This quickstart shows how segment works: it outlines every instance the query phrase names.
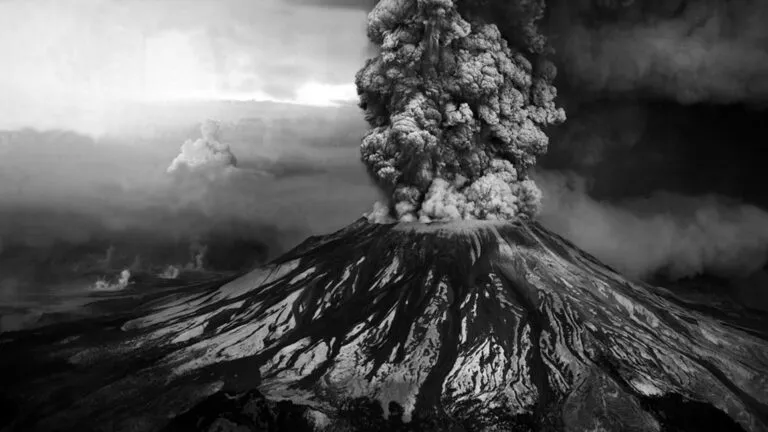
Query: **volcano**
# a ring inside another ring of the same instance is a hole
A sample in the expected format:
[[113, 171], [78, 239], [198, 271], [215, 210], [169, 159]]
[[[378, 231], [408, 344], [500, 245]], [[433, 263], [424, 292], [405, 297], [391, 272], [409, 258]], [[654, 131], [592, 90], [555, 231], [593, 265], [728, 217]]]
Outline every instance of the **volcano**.
[[279, 259], [231, 281], [161, 296], [120, 308], [112, 305], [110, 315], [3, 335], [0, 341], [0, 405], [5, 413], [0, 425], [4, 431], [299, 430], [421, 430], [486, 431], [531, 430], [598, 431], [768, 430], [768, 341], [765, 334], [724, 322], [689, 307], [666, 289], [630, 281], [534, 221], [373, 224], [361, 219], [334, 234], [311, 237]]

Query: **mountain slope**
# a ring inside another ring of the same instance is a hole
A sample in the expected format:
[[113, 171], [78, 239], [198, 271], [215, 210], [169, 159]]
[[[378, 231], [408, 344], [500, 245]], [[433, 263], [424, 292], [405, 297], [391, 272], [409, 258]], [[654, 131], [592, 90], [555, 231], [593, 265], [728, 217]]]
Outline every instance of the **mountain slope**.
[[8, 335], [0, 340], [0, 378], [6, 383], [0, 403], [13, 408], [14, 418], [6, 420], [4, 430], [159, 430], [185, 411], [189, 417], [210, 397], [231, 401], [257, 388], [269, 400], [287, 399], [316, 428], [325, 424], [328, 430], [353, 430], [351, 403], [380, 402], [384, 416], [402, 417], [405, 427], [438, 421], [460, 430], [603, 430], [632, 431], [695, 430], [692, 422], [703, 421], [709, 426], [757, 431], [768, 430], [768, 342], [688, 309], [649, 286], [632, 283], [536, 223], [371, 224], [362, 219], [331, 235], [311, 238], [271, 264], [215, 289], [175, 296], [136, 307], [108, 321]]

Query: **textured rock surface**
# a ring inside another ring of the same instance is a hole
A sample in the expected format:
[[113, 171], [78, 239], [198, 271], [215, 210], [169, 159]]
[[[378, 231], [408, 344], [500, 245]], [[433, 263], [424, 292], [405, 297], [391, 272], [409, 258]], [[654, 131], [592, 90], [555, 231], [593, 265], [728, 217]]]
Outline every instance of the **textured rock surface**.
[[768, 341], [688, 308], [663, 289], [632, 283], [535, 223], [473, 222], [379, 225], [361, 220], [334, 234], [311, 238], [275, 262], [224, 285], [156, 300], [98, 322], [70, 324], [1, 337], [0, 403], [12, 413], [0, 422], [2, 430], [171, 430], [180, 423], [212, 430], [301, 430], [298, 426], [319, 430], [580, 430], [638, 431], [693, 430], [716, 426], [720, 430], [762, 431], [768, 429]]

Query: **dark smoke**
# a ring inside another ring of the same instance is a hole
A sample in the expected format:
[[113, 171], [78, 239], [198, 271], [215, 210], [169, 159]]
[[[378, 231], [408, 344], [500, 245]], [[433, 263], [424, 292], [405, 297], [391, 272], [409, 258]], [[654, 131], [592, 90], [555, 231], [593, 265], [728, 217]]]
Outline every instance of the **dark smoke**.
[[570, 85], [588, 93], [632, 93], [672, 98], [682, 103], [707, 102], [727, 103], [740, 102], [763, 105], [768, 97], [768, 3], [761, 0], [658, 0], [633, 1], [579, 0], [579, 1], [552, 1], [547, 26], [549, 36], [557, 51], [561, 71]]
[[[266, 111], [255, 118], [220, 123], [217, 134], [208, 122], [201, 138], [200, 125], [176, 126], [163, 133], [144, 138], [98, 140], [71, 132], [22, 130], [6, 133], [8, 148], [0, 159], [0, 295], [4, 300], [57, 286], [64, 281], [91, 284], [105, 267], [96, 265], [112, 246], [114, 251], [110, 272], [128, 268], [160, 273], [167, 264], [182, 268], [190, 261], [189, 248], [196, 242], [206, 247], [204, 266], [205, 271], [241, 271], [284, 252], [308, 236], [338, 229], [361, 215], [377, 192], [368, 181], [356, 154], [365, 124], [359, 117], [349, 120], [358, 110], [353, 105], [344, 109], [311, 109], [251, 104], [248, 109]], [[204, 150], [211, 146], [230, 148], [223, 159], [208, 151], [179, 152], [179, 145], [188, 138], [192, 150]], [[181, 161], [171, 172], [165, 171], [177, 155]], [[237, 166], [219, 161], [233, 161], [237, 154]]]
[[[380, 49], [379, 55], [367, 62], [356, 78], [361, 105], [372, 128], [362, 141], [362, 155], [373, 176], [391, 197], [391, 212], [399, 220], [504, 219], [534, 216], [539, 209], [540, 192], [526, 173], [547, 149], [549, 139], [541, 128], [564, 121], [565, 113], [555, 106], [555, 67], [540, 55], [544, 49], [544, 39], [534, 28], [543, 11], [543, 2], [504, 2], [482, 1], [460, 3], [452, 0], [383, 0], [369, 15], [368, 36]], [[515, 19], [500, 29], [513, 29], [503, 34], [493, 19], [501, 21], [505, 16]]]
[[762, 150], [768, 130], [764, 108], [768, 89], [768, 35], [766, 2], [746, 0], [602, 1], [595, 0], [567, 1], [551, 0], [542, 28], [554, 48], [561, 102], [570, 116], [566, 123], [550, 131], [550, 152], [542, 158], [536, 178], [545, 196], [540, 220], [620, 270], [647, 279], [659, 274], [672, 279], [708, 274], [732, 278], [751, 274], [765, 264], [768, 240], [765, 236], [768, 201], [763, 185]]
[[[452, 160], [472, 161], [495, 137], [469, 91], [452, 93], [451, 80], [461, 76], [451, 66], [450, 58], [468, 36], [455, 29], [440, 34], [441, 27], [431, 21], [429, 7], [445, 8], [441, 19], [448, 23], [467, 21], [474, 32], [481, 24], [495, 24], [515, 60], [524, 57], [531, 62], [533, 78], [545, 55], [558, 65], [559, 102], [570, 115], [567, 122], [542, 132], [539, 151], [527, 154], [530, 165], [502, 150], [517, 174], [526, 173], [537, 156], [542, 161], [535, 177], [545, 195], [540, 220], [607, 262], [632, 275], [649, 279], [658, 273], [675, 278], [711, 273], [730, 277], [752, 273], [765, 263], [767, 239], [764, 227], [768, 216], [760, 206], [768, 206], [759, 161], [761, 144], [752, 137], [768, 135], [760, 105], [768, 94], [767, 4], [746, 0], [728, 1], [550, 1], [546, 12], [541, 1], [518, 2], [472, 1], [417, 2], [402, 0], [382, 2], [369, 16], [369, 36], [380, 52], [358, 75], [358, 89], [372, 129], [363, 144], [363, 156], [374, 175], [392, 196], [391, 207], [377, 205], [370, 216], [383, 219], [393, 211], [397, 218], [429, 220], [479, 216], [472, 211], [480, 207], [484, 219], [506, 214], [490, 195], [474, 197], [496, 209], [490, 212], [473, 202], [465, 178], [476, 179], [471, 161], [452, 168]], [[444, 109], [451, 97], [466, 101], [472, 121], [469, 128], [445, 122], [450, 113]], [[743, 103], [750, 108], [709, 108], [703, 104]], [[516, 196], [496, 195], [500, 200], [519, 204]], [[460, 87], [472, 89], [473, 80], [460, 81]], [[460, 172], [458, 187], [449, 179]], [[523, 213], [533, 214], [535, 206], [524, 207]], [[482, 56], [490, 53], [476, 48], [472, 52]], [[490, 152], [481, 162], [499, 156]], [[482, 47], [496, 53], [490, 43]]]

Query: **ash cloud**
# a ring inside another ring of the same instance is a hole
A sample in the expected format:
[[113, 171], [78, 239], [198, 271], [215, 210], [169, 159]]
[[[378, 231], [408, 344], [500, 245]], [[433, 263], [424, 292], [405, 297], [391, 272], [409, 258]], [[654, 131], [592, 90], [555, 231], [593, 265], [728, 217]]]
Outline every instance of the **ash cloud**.
[[649, 114], [647, 108], [634, 102], [626, 103], [622, 102], [602, 101], [594, 104], [585, 104], [571, 103], [566, 105], [570, 113], [569, 120], [551, 133], [551, 143], [548, 155], [542, 158], [545, 164], [558, 159], [561, 166], [572, 170], [577, 169], [588, 170], [597, 168], [615, 153], [631, 150], [642, 141], [649, 127], [648, 122]]
[[759, 270], [768, 258], [768, 212], [754, 206], [718, 195], [686, 196], [671, 192], [657, 191], [644, 198], [632, 198], [614, 202], [596, 200], [589, 195], [584, 177], [572, 172], [557, 172], [540, 170], [533, 176], [544, 192], [543, 209], [538, 221], [569, 239], [607, 264], [628, 275], [644, 279], [661, 273], [675, 279], [707, 273], [730, 277], [747, 275]]
[[552, 1], [546, 30], [556, 50], [561, 70], [569, 84], [583, 93], [635, 93], [672, 99], [685, 104], [700, 102], [729, 103], [742, 102], [764, 106], [768, 96], [768, 12], [768, 3], [760, 0], [714, 0], [614, 1], [583, 0], [579, 1]]
[[748, 275], [766, 263], [766, 200], [760, 150], [768, 129], [763, 127], [768, 89], [768, 55], [767, 4], [751, 0], [599, 1], [587, 0], [571, 2], [555, 0], [549, 2], [544, 31], [556, 52], [554, 59], [560, 73], [557, 82], [569, 120], [551, 132], [550, 152], [541, 161], [536, 181], [542, 185], [544, 206], [541, 221], [608, 263], [635, 276], [647, 278], [658, 272], [674, 278], [713, 273], [730, 277]]
[[[380, 54], [368, 61], [355, 77], [361, 105], [372, 128], [362, 141], [361, 152], [369, 171], [390, 197], [390, 212], [397, 220], [425, 222], [456, 219], [508, 219], [533, 217], [538, 210], [540, 194], [538, 189], [526, 173], [547, 149], [548, 139], [542, 128], [564, 121], [565, 113], [555, 105], [556, 91], [552, 85], [555, 74], [554, 66], [542, 58], [544, 37], [535, 31], [535, 24], [544, 11], [542, 2], [463, 2], [448, 0], [384, 0], [377, 4], [368, 19], [368, 37], [380, 50]], [[498, 26], [491, 20], [493, 16], [515, 17], [514, 26]], [[497, 9], [510, 14], [496, 14]], [[370, 214], [380, 214], [380, 208]]]

